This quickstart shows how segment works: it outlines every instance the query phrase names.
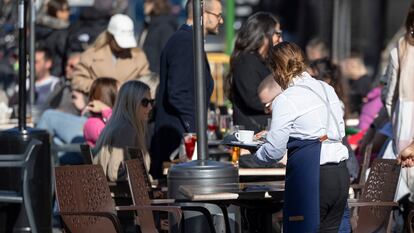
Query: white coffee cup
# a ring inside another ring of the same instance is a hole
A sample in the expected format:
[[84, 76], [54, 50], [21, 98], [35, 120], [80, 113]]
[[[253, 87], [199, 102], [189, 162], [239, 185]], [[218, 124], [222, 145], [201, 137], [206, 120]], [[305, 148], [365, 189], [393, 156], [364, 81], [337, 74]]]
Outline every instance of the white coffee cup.
[[234, 135], [238, 140], [244, 143], [252, 143], [253, 141], [254, 131], [248, 130], [240, 130], [236, 132], [235, 131]]

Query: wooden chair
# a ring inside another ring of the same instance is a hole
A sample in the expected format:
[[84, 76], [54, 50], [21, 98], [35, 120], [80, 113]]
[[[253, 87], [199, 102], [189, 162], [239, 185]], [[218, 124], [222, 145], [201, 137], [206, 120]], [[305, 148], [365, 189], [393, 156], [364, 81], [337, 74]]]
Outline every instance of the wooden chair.
[[[133, 148], [128, 148], [128, 152], [131, 158], [135, 157], [137, 159], [133, 159], [125, 161], [126, 166], [128, 175], [128, 180], [130, 185], [131, 193], [134, 205], [143, 205], [147, 206], [150, 205], [165, 204], [178, 206], [176, 201], [172, 199], [153, 199], [153, 194], [147, 170], [145, 168], [143, 155], [141, 151], [137, 149]], [[137, 219], [140, 220], [140, 226], [142, 231], [150, 233], [154, 232], [147, 229], [152, 229], [154, 224], [154, 219], [152, 213], [144, 210], [140, 211], [137, 211]], [[194, 211], [202, 213], [205, 217], [208, 223], [209, 227], [211, 233], [216, 233], [211, 215], [207, 208], [200, 206], [179, 206], [183, 211]], [[223, 213], [227, 218], [226, 227], [228, 227], [228, 219], [227, 212]]]
[[357, 233], [359, 232], [363, 233], [372, 232], [390, 232], [391, 210], [399, 205], [394, 200], [401, 167], [397, 164], [396, 160], [388, 159], [375, 159], [372, 164], [370, 173], [362, 191], [361, 198], [348, 201], [349, 208], [358, 207], [357, 215], [352, 216], [353, 220], [357, 224], [353, 232]]
[[374, 144], [370, 143], [366, 146], [365, 150], [362, 165], [361, 165], [359, 178], [357, 183], [353, 184], [351, 184], [351, 188], [353, 188], [355, 194], [355, 198], [359, 198], [359, 197], [362, 192], [362, 190], [366, 181], [366, 173], [369, 167], [370, 163], [371, 156], [372, 152], [373, 145]]
[[408, 224], [409, 224], [408, 228], [410, 233], [414, 233], [414, 210], [411, 210], [408, 216]]
[[[182, 213], [180, 208], [173, 206], [148, 206], [144, 205], [136, 206], [115, 206], [108, 187], [107, 181], [102, 168], [100, 165], [72, 165], [72, 166], [55, 167], [56, 195], [65, 232], [78, 233], [76, 232], [95, 233], [120, 233], [122, 232], [118, 217], [116, 212], [123, 211], [135, 211], [139, 210], [158, 211], [164, 211], [172, 213], [181, 221]], [[156, 230], [148, 232], [156, 232]]]

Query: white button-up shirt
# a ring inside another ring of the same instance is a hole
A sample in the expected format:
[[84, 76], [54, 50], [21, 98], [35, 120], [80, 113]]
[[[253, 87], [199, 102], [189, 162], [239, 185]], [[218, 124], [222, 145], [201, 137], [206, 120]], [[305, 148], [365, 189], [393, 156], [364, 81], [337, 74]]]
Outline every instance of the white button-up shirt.
[[[347, 159], [348, 155], [347, 147], [342, 144], [341, 140], [345, 135], [345, 127], [343, 117], [344, 113], [341, 102], [337, 96], [333, 88], [324, 82], [319, 81], [311, 77], [307, 72], [304, 72], [293, 79], [293, 83], [274, 100], [272, 104], [273, 111], [272, 114], [271, 128], [267, 135], [267, 142], [263, 144], [256, 154], [256, 161], [263, 163], [273, 163], [279, 161], [286, 152], [286, 148], [289, 137], [300, 139], [317, 139], [321, 136], [328, 135], [328, 140], [322, 142], [320, 161], [320, 165], [328, 163], [337, 163]], [[326, 101], [326, 95], [328, 96], [331, 112], [329, 121], [328, 123], [327, 105], [312, 91], [299, 86], [307, 86], [317, 93]]]

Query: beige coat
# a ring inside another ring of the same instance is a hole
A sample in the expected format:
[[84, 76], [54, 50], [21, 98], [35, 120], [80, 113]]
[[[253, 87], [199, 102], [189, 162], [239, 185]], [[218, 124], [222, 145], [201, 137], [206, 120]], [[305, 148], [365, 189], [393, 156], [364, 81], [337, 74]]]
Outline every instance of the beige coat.
[[132, 57], [123, 59], [119, 58], [114, 63], [114, 58], [109, 46], [108, 44], [97, 50], [94, 48], [87, 49], [81, 56], [79, 64], [75, 68], [72, 78], [72, 89], [88, 93], [92, 82], [99, 77], [110, 77], [119, 80], [121, 84], [129, 80], [136, 79], [143, 75], [147, 75], [150, 73], [149, 68], [149, 64], [145, 55], [141, 49], [137, 48], [132, 49]]
[[[118, 178], [119, 169], [121, 169], [121, 173], [125, 172], [125, 168], [124, 161], [130, 159], [129, 155], [126, 149], [129, 147], [136, 147], [137, 145], [136, 133], [133, 127], [129, 123], [125, 123], [117, 126], [117, 131], [112, 134], [113, 138], [111, 141], [111, 150], [108, 145], [104, 145], [100, 148], [95, 147], [94, 149], [98, 152], [94, 159], [93, 164], [100, 164], [103, 168], [105, 174], [110, 181], [116, 181]], [[150, 158], [148, 153], [144, 153], [144, 158], [145, 164], [148, 172], [150, 165]]]

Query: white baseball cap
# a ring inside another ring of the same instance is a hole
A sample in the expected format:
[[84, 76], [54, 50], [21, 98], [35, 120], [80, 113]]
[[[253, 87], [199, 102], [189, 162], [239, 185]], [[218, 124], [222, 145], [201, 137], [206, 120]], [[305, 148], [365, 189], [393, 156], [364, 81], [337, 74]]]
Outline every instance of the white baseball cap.
[[116, 14], [111, 17], [111, 18], [109, 22], [107, 31], [114, 36], [114, 38], [119, 47], [126, 49], [126, 48], [130, 48], [137, 47], [137, 43], [134, 36], [134, 24], [131, 18], [126, 15], [122, 14]]

